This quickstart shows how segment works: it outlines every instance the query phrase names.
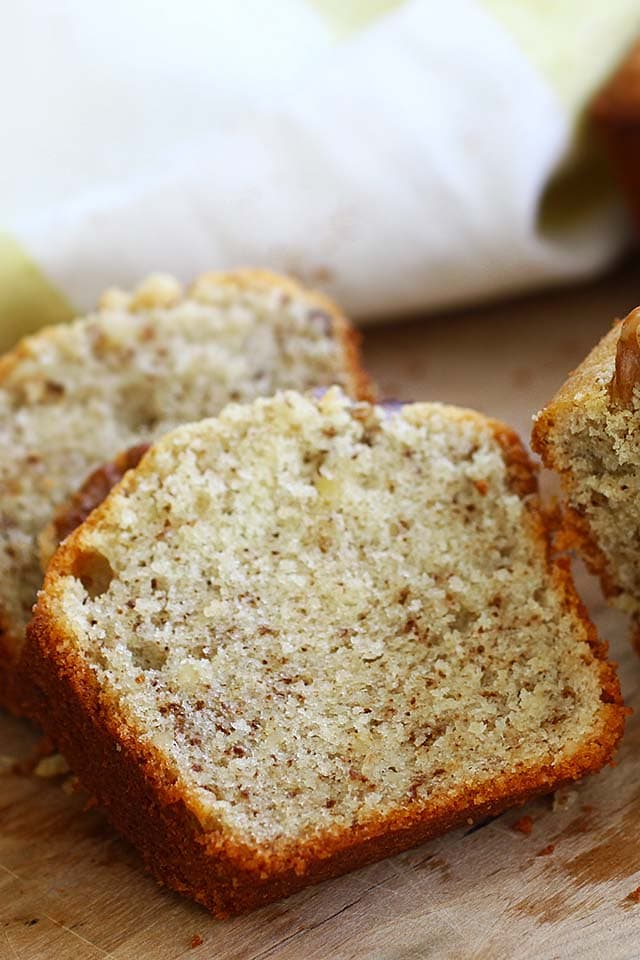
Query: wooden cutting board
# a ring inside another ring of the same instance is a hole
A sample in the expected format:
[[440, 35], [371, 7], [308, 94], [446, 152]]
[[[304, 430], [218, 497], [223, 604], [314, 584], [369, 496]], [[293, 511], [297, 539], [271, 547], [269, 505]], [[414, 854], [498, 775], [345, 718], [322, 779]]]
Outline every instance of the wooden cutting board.
[[[135, 851], [111, 830], [97, 809], [85, 810], [86, 797], [63, 790], [64, 777], [49, 779], [9, 773], [0, 776], [0, 960], [87, 960], [95, 958], [167, 960], [204, 957], [220, 960], [320, 960], [325, 958], [381, 960], [478, 960], [576, 958], [633, 960], [640, 952], [640, 850], [640, 712], [630, 718], [617, 765], [562, 795], [537, 801], [479, 827], [454, 833], [234, 921], [216, 922], [203, 909], [160, 887], [146, 874]], [[424, 321], [377, 328], [366, 335], [366, 356], [386, 395], [404, 399], [439, 399], [476, 407], [508, 421], [527, 437], [532, 416], [615, 317], [640, 301], [633, 264], [597, 285]], [[640, 709], [640, 658], [627, 646], [625, 618], [604, 608], [596, 583], [579, 570], [579, 587], [619, 664], [627, 704]], [[25, 723], [0, 715], [0, 754], [24, 759], [33, 748], [38, 735]], [[531, 833], [513, 828], [523, 816], [531, 817]]]

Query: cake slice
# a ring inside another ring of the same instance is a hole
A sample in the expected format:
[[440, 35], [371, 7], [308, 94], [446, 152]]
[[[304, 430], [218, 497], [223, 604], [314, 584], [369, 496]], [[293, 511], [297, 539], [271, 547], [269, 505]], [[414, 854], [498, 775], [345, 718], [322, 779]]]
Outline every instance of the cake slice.
[[565, 501], [562, 505], [562, 545], [577, 548], [590, 569], [600, 577], [604, 592], [613, 604], [632, 614], [637, 622], [640, 615], [640, 395], [640, 311], [639, 307], [611, 329], [535, 419], [532, 443], [546, 465], [560, 475]]
[[57, 506], [79, 487], [87, 474], [128, 447], [152, 440], [180, 423], [216, 414], [229, 400], [249, 400], [280, 388], [304, 389], [337, 383], [357, 397], [370, 396], [368, 383], [360, 365], [354, 332], [336, 308], [323, 297], [305, 290], [292, 281], [263, 271], [203, 275], [185, 295], [175, 279], [152, 276], [132, 294], [112, 290], [104, 296], [98, 311], [73, 323], [47, 329], [25, 340], [0, 361], [0, 703], [19, 711], [24, 698], [16, 674], [26, 626], [41, 580], [38, 535], [51, 521]]
[[289, 391], [246, 405], [229, 405], [217, 418], [182, 427], [158, 441], [86, 521], [67, 538], [51, 561], [30, 629], [25, 664], [48, 703], [41, 721], [87, 789], [103, 804], [111, 820], [141, 851], [154, 875], [224, 918], [406, 848], [460, 824], [468, 824], [600, 768], [609, 760], [622, 732], [624, 709], [615, 672], [574, 591], [567, 567], [552, 563], [531, 464], [515, 435], [503, 425], [472, 412], [432, 403], [386, 408], [351, 402], [334, 387], [318, 400]]

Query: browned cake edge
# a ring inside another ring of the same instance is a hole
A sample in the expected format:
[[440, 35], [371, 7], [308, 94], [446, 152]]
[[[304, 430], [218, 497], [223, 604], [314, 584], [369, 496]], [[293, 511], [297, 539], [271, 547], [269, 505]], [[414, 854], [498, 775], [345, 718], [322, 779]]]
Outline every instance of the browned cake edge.
[[40, 538], [41, 561], [44, 572], [51, 558], [62, 541], [78, 526], [86, 520], [89, 515], [106, 497], [111, 490], [123, 477], [127, 471], [137, 466], [143, 456], [150, 447], [150, 443], [141, 443], [122, 452], [112, 461], [102, 465], [92, 472], [77, 491], [66, 501], [59, 505], [50, 524], [45, 529]]
[[[575, 403], [576, 393], [592, 391], [596, 372], [601, 368], [602, 361], [615, 355], [622, 322], [618, 320], [601, 339], [577, 368], [569, 376], [553, 398], [538, 416], [532, 430], [531, 443], [533, 450], [540, 455], [545, 466], [559, 476], [565, 497], [570, 497], [573, 483], [571, 470], [560, 468], [554, 455], [553, 436], [558, 423]], [[590, 572], [599, 578], [605, 596], [612, 598], [621, 592], [604, 554], [600, 548], [586, 517], [563, 498], [555, 517], [556, 537], [556, 548], [563, 550], [577, 550]]]
[[[607, 645], [600, 641], [574, 588], [567, 561], [552, 561], [545, 521], [535, 499], [528, 508], [549, 563], [554, 566], [557, 589], [563, 593], [565, 608], [586, 627], [585, 656], [598, 661], [602, 704], [591, 737], [560, 762], [529, 767], [458, 792], [436, 802], [416, 801], [385, 816], [374, 816], [348, 830], [338, 830], [277, 853], [242, 845], [219, 833], [205, 831], [195, 817], [158, 751], [139, 742], [115, 702], [101, 689], [92, 671], [65, 638], [49, 609], [49, 600], [59, 588], [58, 578], [73, 564], [76, 535], [72, 534], [53, 559], [28, 632], [29, 639], [24, 660], [27, 671], [44, 694], [39, 719], [87, 789], [102, 804], [110, 821], [139, 849], [147, 865], [158, 880], [200, 902], [220, 918], [248, 911], [314, 884], [407, 849], [454, 827], [475, 822], [596, 771], [609, 761], [621, 737], [626, 714], [614, 665], [607, 661]], [[534, 468], [515, 433], [496, 422], [493, 427], [511, 472], [514, 489], [523, 497], [536, 488]], [[98, 523], [103, 507], [89, 517], [87, 525]], [[136, 470], [123, 479], [123, 484], [135, 484]]]
[[[375, 386], [364, 368], [360, 347], [362, 336], [350, 323], [336, 304], [322, 293], [306, 288], [291, 278], [279, 275], [264, 269], [248, 268], [222, 273], [212, 272], [201, 275], [193, 284], [206, 280], [240, 289], [261, 286], [266, 289], [275, 287], [294, 297], [304, 298], [311, 308], [315, 307], [330, 318], [332, 332], [341, 348], [343, 366], [348, 378], [346, 392], [355, 399], [373, 401], [376, 396]], [[86, 518], [121, 478], [125, 471], [136, 465], [148, 446], [142, 444], [119, 454], [116, 460], [99, 468], [90, 475], [75, 495], [60, 505], [51, 524], [46, 528], [41, 537], [41, 555], [45, 566], [61, 540]], [[21, 640], [13, 633], [11, 624], [0, 607], [0, 706], [17, 716], [33, 716], [34, 709], [31, 703], [35, 692], [31, 687], [28, 675], [21, 667], [14, 653]], [[14, 349], [0, 358], [0, 384], [23, 358], [29, 357], [34, 341], [49, 339], [57, 335], [58, 327], [47, 327], [19, 342]]]
[[32, 712], [26, 713], [21, 705], [24, 701], [26, 692], [22, 672], [16, 669], [16, 662], [10, 646], [12, 638], [11, 625], [8, 619], [0, 609], [0, 709], [4, 709], [17, 716], [32, 716]]
[[605, 148], [615, 176], [627, 199], [638, 229], [640, 229], [640, 41], [633, 46], [626, 59], [591, 104], [590, 114]]

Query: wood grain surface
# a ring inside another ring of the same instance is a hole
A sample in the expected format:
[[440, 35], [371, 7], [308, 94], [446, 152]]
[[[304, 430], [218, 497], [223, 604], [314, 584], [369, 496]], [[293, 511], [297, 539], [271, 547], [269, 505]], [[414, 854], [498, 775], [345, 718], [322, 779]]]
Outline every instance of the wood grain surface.
[[[87, 797], [63, 788], [68, 779], [0, 772], [0, 960], [94, 960], [167, 960], [209, 958], [220, 960], [365, 960], [485, 960], [575, 958], [630, 960], [640, 957], [640, 695], [640, 660], [627, 643], [625, 617], [604, 608], [597, 585], [579, 569], [578, 586], [619, 663], [625, 699], [637, 711], [630, 719], [616, 766], [563, 794], [532, 803], [468, 831], [460, 831], [233, 921], [216, 922], [201, 908], [158, 886], [145, 872], [135, 851], [110, 829], [97, 809], [87, 809]], [[613, 320], [640, 301], [640, 274], [632, 263], [598, 284], [446, 316], [380, 327], [366, 334], [367, 361], [386, 395], [402, 399], [438, 399], [474, 407], [504, 419], [528, 437], [532, 416]], [[0, 715], [0, 756], [24, 759], [33, 750], [39, 735], [25, 723]]]

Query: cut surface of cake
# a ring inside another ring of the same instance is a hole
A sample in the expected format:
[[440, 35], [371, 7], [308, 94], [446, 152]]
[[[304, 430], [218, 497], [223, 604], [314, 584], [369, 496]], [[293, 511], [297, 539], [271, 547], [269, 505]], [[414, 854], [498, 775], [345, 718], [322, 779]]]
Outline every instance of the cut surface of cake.
[[560, 475], [565, 501], [563, 505], [563, 545], [576, 547], [592, 571], [600, 576], [604, 591], [613, 604], [632, 614], [637, 621], [640, 614], [640, 368], [640, 309], [636, 309], [621, 323], [617, 323], [570, 376], [553, 399], [536, 417], [532, 442], [548, 467]]
[[152, 440], [180, 423], [216, 414], [230, 400], [248, 401], [281, 388], [307, 389], [337, 383], [357, 397], [370, 396], [367, 380], [360, 366], [355, 333], [331, 302], [287, 279], [261, 271], [244, 270], [231, 274], [205, 274], [185, 293], [172, 277], [152, 276], [133, 293], [108, 291], [96, 312], [74, 322], [47, 329], [24, 340], [0, 360], [0, 703], [19, 710], [20, 693], [16, 673], [26, 625], [42, 579], [38, 537], [51, 520], [58, 505], [77, 489], [90, 472], [128, 447]]
[[51, 562], [29, 631], [25, 663], [47, 702], [41, 721], [87, 789], [103, 804], [112, 822], [138, 846], [156, 877], [223, 916], [239, 913], [407, 847], [461, 823], [471, 822], [603, 767], [622, 733], [624, 713], [617, 678], [572, 587], [569, 571], [551, 560], [532, 467], [516, 436], [506, 426], [471, 412], [436, 404], [380, 406], [353, 402], [334, 387], [319, 399], [289, 391], [246, 405], [229, 405], [218, 418], [184, 426], [158, 441], [86, 521], [66, 539]]

